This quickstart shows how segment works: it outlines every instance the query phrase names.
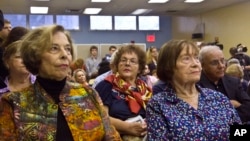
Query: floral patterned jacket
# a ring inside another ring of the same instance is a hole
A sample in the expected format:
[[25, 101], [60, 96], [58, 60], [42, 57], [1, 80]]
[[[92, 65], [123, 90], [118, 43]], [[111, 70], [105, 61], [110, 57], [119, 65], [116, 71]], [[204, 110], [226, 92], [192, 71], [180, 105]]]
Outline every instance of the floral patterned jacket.
[[121, 140], [121, 139], [118, 133], [110, 123], [108, 115], [103, 108], [102, 103], [98, 95], [94, 90], [81, 87], [80, 85], [67, 82], [60, 95], [60, 101], [57, 105], [53, 100], [36, 81], [34, 84], [20, 92], [10, 93], [3, 96], [0, 103], [0, 141], [4, 140], [13, 141], [11, 140], [26, 141], [36, 140], [43, 141], [55, 141], [56, 139], [57, 118], [58, 106], [59, 106], [63, 113], [67, 122], [73, 137], [74, 141], [104, 141]]

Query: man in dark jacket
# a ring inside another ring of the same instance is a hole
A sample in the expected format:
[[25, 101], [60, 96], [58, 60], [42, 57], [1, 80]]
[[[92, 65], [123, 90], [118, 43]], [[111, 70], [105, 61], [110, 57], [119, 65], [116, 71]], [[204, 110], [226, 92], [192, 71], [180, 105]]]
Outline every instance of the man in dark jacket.
[[223, 53], [218, 46], [204, 46], [200, 51], [199, 57], [202, 67], [202, 73], [201, 78], [198, 84], [203, 87], [208, 88], [219, 91], [228, 97], [232, 105], [234, 106], [238, 113], [243, 123], [246, 123], [250, 121], [250, 98], [247, 94], [247, 93], [243, 91], [241, 83], [239, 79], [237, 78], [231, 77], [224, 74], [225, 68], [225, 61]]

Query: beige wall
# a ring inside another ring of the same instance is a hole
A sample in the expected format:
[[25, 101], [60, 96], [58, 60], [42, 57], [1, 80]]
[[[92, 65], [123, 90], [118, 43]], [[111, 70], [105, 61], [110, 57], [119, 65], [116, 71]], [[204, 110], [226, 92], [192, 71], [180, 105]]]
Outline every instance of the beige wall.
[[250, 9], [250, 2], [245, 2], [243, 3], [227, 7], [212, 11], [204, 13], [200, 15], [187, 17], [173, 17], [172, 25], [173, 27], [173, 38], [178, 39], [180, 38], [191, 39], [191, 35], [196, 29], [197, 24], [204, 23], [205, 27], [205, 35], [204, 42], [213, 42], [215, 37], [219, 37], [220, 43], [224, 44], [224, 53], [226, 58], [230, 58], [229, 51], [229, 47], [235, 46], [239, 43], [246, 45], [249, 49], [247, 54], [250, 55], [250, 15], [249, 17]]

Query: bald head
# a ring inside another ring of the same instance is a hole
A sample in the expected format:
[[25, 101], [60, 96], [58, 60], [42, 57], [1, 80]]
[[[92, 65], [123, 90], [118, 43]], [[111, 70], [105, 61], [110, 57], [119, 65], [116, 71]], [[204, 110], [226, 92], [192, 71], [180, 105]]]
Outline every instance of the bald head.
[[207, 57], [214, 52], [221, 52], [222, 54], [222, 50], [217, 46], [213, 45], [210, 45], [202, 47], [199, 53], [199, 59], [202, 64], [206, 58]]
[[218, 80], [224, 76], [225, 66], [225, 61], [223, 53], [221, 49], [217, 46], [206, 46], [202, 48], [199, 53], [199, 58], [201, 63], [202, 69], [204, 73], [210, 81], [214, 82], [218, 82]]

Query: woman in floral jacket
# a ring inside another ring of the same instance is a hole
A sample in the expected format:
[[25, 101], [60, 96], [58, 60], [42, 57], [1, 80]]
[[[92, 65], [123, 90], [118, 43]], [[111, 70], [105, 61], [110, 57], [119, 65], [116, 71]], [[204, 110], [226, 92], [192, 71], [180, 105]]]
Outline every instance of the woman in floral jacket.
[[103, 108], [102, 103], [97, 93], [93, 90], [78, 84], [71, 83], [66, 81], [68, 70], [73, 57], [72, 42], [69, 35], [65, 31], [63, 27], [58, 25], [53, 25], [51, 26], [41, 27], [33, 30], [24, 38], [21, 49], [21, 56], [26, 67], [32, 74], [37, 75], [37, 78], [34, 84], [29, 87], [22, 90], [22, 91], [5, 94], [2, 98], [0, 104], [0, 140], [8, 140], [28, 141], [32, 140], [47, 141], [84, 141], [121, 140], [119, 135], [111, 125], [107, 114]]

